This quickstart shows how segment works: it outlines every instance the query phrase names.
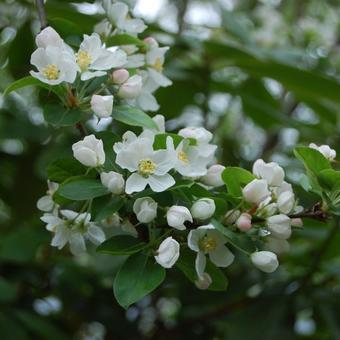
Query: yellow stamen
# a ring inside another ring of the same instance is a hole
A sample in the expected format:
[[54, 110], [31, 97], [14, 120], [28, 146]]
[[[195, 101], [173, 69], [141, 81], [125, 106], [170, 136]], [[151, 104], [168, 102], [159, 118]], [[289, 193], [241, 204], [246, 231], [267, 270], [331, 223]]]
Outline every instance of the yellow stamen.
[[87, 69], [90, 64], [92, 60], [91, 56], [88, 52], [81, 50], [76, 54], [76, 59], [79, 66], [82, 71], [88, 70]]
[[54, 64], [49, 64], [42, 70], [42, 74], [49, 80], [54, 80], [58, 79], [59, 75], [59, 71], [57, 66]]
[[183, 162], [183, 163], [188, 164], [189, 162], [187, 155], [184, 151], [179, 151], [178, 154], [178, 159]]
[[151, 174], [153, 174], [156, 168], [156, 165], [152, 160], [148, 159], [144, 159], [146, 160], [141, 160], [138, 165], [138, 168], [139, 172], [141, 175], [146, 177], [150, 175]]
[[199, 246], [202, 251], [207, 252], [215, 250], [217, 245], [216, 240], [211, 237], [207, 236], [204, 236], [199, 242]]
[[163, 68], [163, 63], [161, 59], [159, 58], [158, 57], [152, 67], [157, 71], [160, 72], [162, 72]]

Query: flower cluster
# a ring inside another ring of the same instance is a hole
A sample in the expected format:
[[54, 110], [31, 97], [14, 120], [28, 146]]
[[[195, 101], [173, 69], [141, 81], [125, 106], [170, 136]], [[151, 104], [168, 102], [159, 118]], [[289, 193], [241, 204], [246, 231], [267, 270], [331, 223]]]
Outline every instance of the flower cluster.
[[[38, 70], [30, 72], [32, 76], [47, 84], [54, 86], [60, 85], [64, 90], [64, 85], [68, 84], [68, 93], [77, 94], [77, 103], [71, 102], [71, 106], [83, 107], [88, 111], [92, 111], [97, 117], [102, 118], [111, 116], [114, 102], [137, 106], [143, 110], [150, 111], [157, 111], [159, 106], [153, 94], [159, 87], [169, 86], [172, 82], [162, 74], [165, 54], [170, 47], [160, 47], [157, 41], [150, 36], [141, 41], [136, 35], [144, 31], [146, 27], [141, 19], [134, 19], [130, 17], [128, 6], [124, 3], [109, 0], [102, 2], [107, 18], [94, 27], [95, 32], [90, 35], [84, 35], [83, 40], [76, 51], [69, 46], [52, 27], [47, 27], [38, 34], [36, 38], [37, 49], [33, 53], [31, 57], [31, 64]], [[123, 45], [115, 43], [115, 38], [121, 36], [123, 32], [129, 34], [134, 43]], [[95, 83], [97, 87], [91, 96], [86, 96], [84, 90], [93, 82], [95, 78], [99, 78], [103, 81]]]

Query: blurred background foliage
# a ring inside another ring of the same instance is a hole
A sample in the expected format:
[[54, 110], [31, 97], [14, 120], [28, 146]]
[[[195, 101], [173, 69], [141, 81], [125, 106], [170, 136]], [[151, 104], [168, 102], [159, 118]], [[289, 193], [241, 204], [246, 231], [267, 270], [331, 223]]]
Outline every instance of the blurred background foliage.
[[[227, 271], [229, 287], [226, 293], [199, 291], [176, 270], [168, 271], [167, 281], [154, 293], [125, 311], [115, 303], [112, 292], [112, 282], [120, 259], [94, 253], [80, 258], [73, 258], [66, 250], [58, 251], [49, 247], [50, 237], [39, 219], [36, 202], [46, 189], [46, 167], [48, 163], [70, 152], [70, 144], [79, 138], [75, 129], [54, 129], [44, 122], [41, 105], [46, 95], [29, 86], [4, 98], [1, 93], [13, 80], [28, 75], [30, 55], [34, 49], [34, 37], [40, 28], [33, 0], [0, 0], [0, 307], [0, 339], [192, 339], [340, 339], [340, 233], [330, 233], [330, 224], [305, 219], [305, 228], [294, 233], [290, 253], [280, 260], [283, 264], [275, 274], [266, 275], [253, 268], [238, 254], [238, 259]], [[340, 82], [340, 1], [298, 0], [205, 0], [138, 0], [133, 2], [135, 14], [145, 19], [149, 26], [144, 36], [153, 35], [163, 44], [172, 46], [167, 56], [166, 73], [174, 82], [173, 86], [159, 91], [156, 96], [168, 121], [168, 130], [174, 130], [187, 125], [205, 126], [214, 133], [215, 142], [221, 146], [217, 158], [222, 164], [249, 167], [259, 157], [276, 161], [285, 168], [289, 180], [293, 182], [304, 206], [311, 208], [318, 198], [303, 192], [302, 166], [292, 155], [293, 145], [312, 142], [332, 145], [340, 153]], [[90, 33], [95, 23], [103, 16], [98, 2], [47, 0], [46, 7], [49, 23], [69, 42], [78, 41], [82, 33]]]

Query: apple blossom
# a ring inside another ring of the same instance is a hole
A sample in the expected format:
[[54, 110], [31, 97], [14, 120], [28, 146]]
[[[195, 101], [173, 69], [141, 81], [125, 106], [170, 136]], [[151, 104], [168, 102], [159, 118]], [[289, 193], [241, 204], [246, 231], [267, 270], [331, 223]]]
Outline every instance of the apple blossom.
[[133, 206], [133, 210], [139, 222], [144, 223], [148, 223], [155, 219], [157, 215], [157, 208], [158, 204], [150, 197], [142, 197], [144, 198], [139, 198], [134, 202]]
[[269, 251], [260, 251], [252, 253], [250, 257], [252, 262], [257, 268], [266, 273], [271, 273], [275, 271], [278, 267], [279, 263], [275, 254]]
[[104, 164], [105, 160], [105, 155], [103, 147], [103, 141], [96, 138], [93, 134], [88, 136], [87, 136], [82, 140], [72, 145], [73, 155], [76, 159], [84, 165], [90, 167], [96, 167]]
[[195, 266], [198, 278], [202, 280], [204, 273], [206, 265], [206, 254], [208, 254], [211, 260], [216, 266], [221, 267], [227, 267], [234, 261], [234, 256], [226, 246], [227, 240], [218, 230], [217, 231], [211, 223], [207, 225], [201, 226], [196, 229], [190, 231], [188, 235], [188, 244], [189, 248], [197, 253], [195, 262]]
[[180, 246], [178, 242], [174, 239], [172, 237], [168, 237], [164, 240], [163, 240], [159, 247], [157, 251], [157, 255], [155, 256], [154, 257], [157, 263], [161, 265], [162, 267], [166, 268], [170, 268], [175, 264], [179, 257], [180, 253]]
[[268, 217], [266, 221], [268, 229], [273, 237], [281, 239], [288, 239], [291, 235], [291, 219], [287, 216], [283, 214], [278, 214], [280, 215], [275, 215]]
[[249, 183], [243, 188], [242, 193], [245, 200], [250, 203], [257, 204], [258, 204], [265, 199], [271, 194], [269, 190], [268, 189], [268, 184], [266, 180], [260, 179], [255, 179]]
[[266, 163], [261, 159], [259, 159], [254, 163], [253, 167], [253, 171], [254, 175], [262, 179], [266, 180], [269, 186], [280, 186], [282, 183], [284, 179], [284, 171], [278, 164], [274, 162]]
[[222, 174], [225, 169], [226, 168], [222, 165], [218, 164], [213, 164], [215, 165], [210, 166], [207, 171], [207, 174], [200, 179], [201, 182], [209, 186], [216, 187], [224, 185], [224, 182], [222, 178]]
[[47, 212], [51, 212], [53, 209], [58, 207], [58, 205], [54, 202], [52, 197], [53, 195], [57, 190], [60, 184], [49, 181], [47, 182], [48, 186], [48, 189], [45, 196], [41, 197], [37, 202], [37, 207], [40, 211]]
[[214, 215], [216, 208], [214, 200], [209, 198], [201, 198], [194, 203], [191, 208], [191, 213], [193, 218], [200, 220], [204, 220], [209, 218]]
[[118, 96], [125, 99], [133, 99], [137, 97], [138, 97], [142, 89], [142, 77], [139, 75], [134, 75], [127, 80], [127, 81], [122, 84], [118, 91]]
[[79, 68], [81, 72], [81, 80], [84, 81], [95, 77], [99, 77], [105, 75], [107, 70], [115, 67], [119, 67], [123, 65], [126, 61], [126, 54], [120, 49], [118, 49], [113, 52], [108, 50], [103, 46], [99, 36], [97, 33], [92, 33], [91, 36], [85, 34], [83, 41], [80, 45], [79, 50], [76, 55], [76, 60]]
[[289, 191], [285, 191], [278, 196], [277, 203], [278, 208], [280, 212], [284, 214], [288, 214], [293, 210], [295, 203], [295, 197], [293, 192]]
[[132, 138], [131, 142], [121, 143], [113, 148], [118, 151], [116, 159], [116, 162], [121, 168], [126, 169], [132, 173], [126, 181], [126, 193], [130, 194], [134, 192], [141, 192], [148, 184], [154, 192], [162, 192], [175, 184], [175, 180], [173, 178], [168, 172], [174, 165], [175, 159], [173, 154], [167, 150], [153, 150], [153, 140], [146, 138]]
[[72, 83], [74, 82], [77, 74], [77, 66], [74, 55], [69, 52], [62, 49], [58, 47], [52, 46], [48, 46], [45, 48], [39, 48], [32, 53], [31, 58], [31, 64], [35, 66], [38, 70], [38, 72], [34, 71], [30, 71], [30, 74], [41, 81], [50, 85], [57, 85], [63, 82]]
[[291, 221], [291, 226], [300, 228], [303, 227], [303, 222], [301, 218], [292, 218]]
[[125, 182], [123, 176], [119, 173], [112, 171], [108, 172], [102, 172], [100, 175], [101, 181], [104, 186], [114, 194], [118, 195], [124, 192]]
[[170, 207], [166, 215], [168, 225], [176, 229], [181, 230], [185, 230], [186, 228], [184, 224], [185, 221], [193, 222], [193, 220], [190, 212], [189, 209], [183, 206], [179, 206], [173, 205], [175, 206]]
[[112, 74], [112, 79], [114, 83], [119, 85], [124, 83], [125, 82], [129, 79], [129, 74], [128, 70], [124, 69], [117, 69], [119, 70], [115, 70]]
[[113, 96], [111, 95], [104, 96], [98, 95], [93, 95], [91, 99], [91, 108], [93, 111], [99, 118], [110, 117], [112, 113], [113, 103]]
[[318, 146], [314, 143], [310, 143], [309, 146], [309, 147], [318, 151], [326, 158], [331, 161], [335, 159], [336, 155], [336, 151], [335, 150], [330, 148], [328, 145], [324, 145]]
[[245, 232], [250, 230], [252, 226], [251, 221], [252, 218], [250, 214], [246, 213], [242, 213], [236, 221], [235, 224], [239, 230], [243, 231]]
[[240, 210], [235, 209], [231, 209], [233, 210], [230, 210], [225, 214], [223, 219], [223, 223], [227, 225], [230, 225], [236, 222], [236, 221], [239, 217], [241, 213]]
[[212, 282], [212, 280], [209, 274], [205, 272], [204, 272], [202, 276], [198, 278], [195, 282], [195, 284], [198, 289], [204, 290], [208, 289]]

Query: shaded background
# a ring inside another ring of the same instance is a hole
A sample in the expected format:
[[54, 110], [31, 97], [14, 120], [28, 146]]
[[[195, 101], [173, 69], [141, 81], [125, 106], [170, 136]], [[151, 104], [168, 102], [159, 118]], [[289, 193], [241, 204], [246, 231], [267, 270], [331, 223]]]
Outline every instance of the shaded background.
[[[10, 82], [28, 74], [30, 55], [34, 49], [34, 36], [40, 30], [33, 1], [1, 0], [0, 5], [0, 339], [192, 339], [340, 339], [340, 234], [329, 234], [331, 224], [305, 220], [305, 229], [295, 232], [291, 240], [291, 252], [281, 259], [282, 265], [275, 274], [267, 275], [249, 266], [248, 261], [239, 252], [235, 263], [226, 271], [229, 279], [229, 289], [222, 293], [199, 291], [175, 269], [168, 272], [166, 282], [151, 295], [125, 311], [113, 299], [112, 284], [116, 269], [123, 259], [93, 254], [75, 259], [66, 250], [58, 251], [49, 246], [50, 236], [39, 219], [36, 202], [46, 191], [46, 167], [48, 163], [70, 152], [70, 145], [79, 137], [73, 128], [58, 130], [44, 124], [38, 91], [32, 87], [23, 89], [3, 99], [1, 93]], [[301, 164], [292, 156], [292, 148], [299, 143], [328, 143], [340, 153], [339, 113], [340, 87], [337, 81], [340, 73], [340, 1], [244, 0], [197, 1], [191, 0], [138, 0], [133, 13], [144, 18], [150, 27], [142, 36], [154, 35], [162, 44], [171, 45], [164, 72], [174, 81], [173, 86], [156, 92], [163, 113], [169, 121], [168, 130], [175, 130], [188, 124], [206, 127], [214, 133], [214, 142], [220, 145], [218, 161], [226, 165], [238, 165], [249, 169], [254, 160], [260, 157], [279, 162], [284, 168], [304, 206], [311, 207], [318, 198], [305, 194], [300, 185], [304, 183]], [[102, 15], [98, 2], [48, 0], [46, 6], [49, 23], [68, 41], [91, 31]]]

